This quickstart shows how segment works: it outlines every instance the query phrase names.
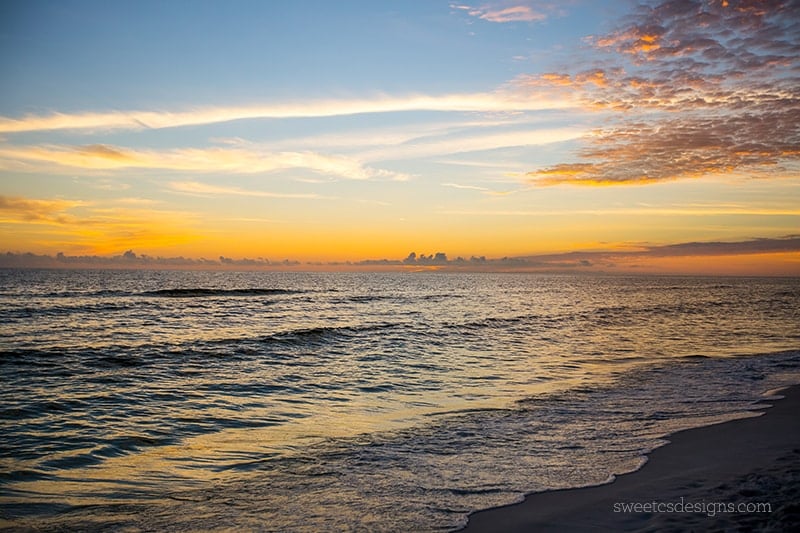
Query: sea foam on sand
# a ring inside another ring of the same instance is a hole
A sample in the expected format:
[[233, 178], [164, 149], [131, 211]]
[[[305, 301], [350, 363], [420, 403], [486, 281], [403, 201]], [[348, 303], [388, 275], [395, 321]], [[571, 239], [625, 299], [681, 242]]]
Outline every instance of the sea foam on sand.
[[668, 437], [668, 444], [652, 452], [647, 463], [638, 471], [620, 476], [608, 485], [531, 494], [519, 504], [482, 511], [471, 515], [465, 532], [578, 531], [620, 531], [753, 530], [788, 531], [800, 526], [800, 384], [765, 397], [766, 407], [762, 415], [679, 432]]

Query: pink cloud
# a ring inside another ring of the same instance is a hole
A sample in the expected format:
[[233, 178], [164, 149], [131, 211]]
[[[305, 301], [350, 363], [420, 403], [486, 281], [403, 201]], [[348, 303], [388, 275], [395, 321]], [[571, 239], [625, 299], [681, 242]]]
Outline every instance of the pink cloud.
[[546, 15], [542, 13], [534, 11], [531, 7], [524, 5], [517, 5], [512, 7], [500, 8], [495, 8], [486, 6], [473, 10], [469, 11], [469, 14], [488, 21], [500, 23], [513, 22], [527, 22], [540, 21], [546, 19]]
[[786, 168], [800, 160], [800, 125], [800, 12], [790, 0], [732, 1], [670, 0], [641, 6], [616, 30], [587, 40], [602, 56], [573, 70], [523, 77], [515, 81], [520, 90], [543, 91], [570, 91], [589, 109], [618, 112], [609, 124], [585, 139], [584, 149], [577, 153], [578, 160], [531, 171], [529, 175], [534, 183], [618, 184], [692, 178], [736, 172], [766, 172], [787, 176]]

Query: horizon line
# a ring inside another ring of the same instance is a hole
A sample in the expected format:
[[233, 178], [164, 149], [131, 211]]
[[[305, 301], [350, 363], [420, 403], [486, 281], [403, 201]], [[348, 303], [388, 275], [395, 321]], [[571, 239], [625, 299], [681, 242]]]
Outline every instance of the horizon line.
[[450, 258], [443, 251], [427, 255], [410, 252], [404, 259], [313, 260], [250, 258], [233, 258], [220, 255], [215, 259], [178, 256], [168, 257], [139, 254], [130, 249], [119, 255], [68, 255], [60, 251], [54, 255], [12, 251], [0, 252], [0, 268], [57, 268], [144, 269], [196, 270], [200, 269], [219, 270], [243, 269], [248, 270], [396, 270], [491, 271], [592, 272], [644, 270], [650, 264], [671, 260], [701, 257], [747, 257], [769, 255], [790, 255], [792, 262], [800, 263], [800, 234], [778, 237], [731, 241], [690, 242], [654, 245], [640, 244], [628, 244], [611, 248], [497, 257], [475, 256]]

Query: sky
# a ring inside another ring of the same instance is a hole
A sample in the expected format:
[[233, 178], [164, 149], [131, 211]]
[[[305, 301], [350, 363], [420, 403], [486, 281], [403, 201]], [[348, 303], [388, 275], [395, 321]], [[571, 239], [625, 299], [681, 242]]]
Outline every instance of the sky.
[[800, 2], [787, 0], [633, 2], [628, 0], [350, 1], [203, 2], [11, 1], [0, 3], [0, 242], [1, 264], [183, 265], [288, 268], [415, 268], [800, 275]]

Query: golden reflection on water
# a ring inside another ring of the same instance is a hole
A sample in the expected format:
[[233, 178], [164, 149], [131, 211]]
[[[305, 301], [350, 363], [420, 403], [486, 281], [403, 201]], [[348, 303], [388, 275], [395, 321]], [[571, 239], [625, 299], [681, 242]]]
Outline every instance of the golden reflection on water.
[[[216, 432], [186, 437], [176, 444], [140, 447], [136, 452], [106, 458], [99, 464], [72, 470], [69, 477], [15, 483], [14, 490], [35, 495], [35, 500], [58, 501], [75, 506], [85, 506], [127, 502], [137, 497], [137, 486], [152, 494], [147, 488], [161, 484], [169, 487], [169, 492], [147, 501], [154, 503], [186, 491], [246, 475], [251, 471], [269, 470], [268, 461], [278, 458], [289, 458], [332, 440], [356, 438], [360, 435], [398, 431], [431, 421], [437, 417], [469, 411], [514, 408], [513, 404], [499, 401], [498, 390], [486, 395], [486, 387], [493, 387], [493, 381], [485, 381], [485, 370], [473, 369], [470, 373], [475, 380], [455, 395], [436, 391], [423, 393], [391, 394], [391, 403], [383, 397], [370, 394], [350, 395], [342, 406], [317, 411], [309, 416], [294, 419], [270, 427], [229, 428]], [[589, 383], [598, 384], [611, 381], [624, 365], [594, 364], [581, 364], [581, 374], [555, 381], [521, 380], [513, 385], [503, 384], [503, 397], [522, 398], [558, 392]], [[270, 411], [251, 410], [251, 417], [255, 422], [260, 416], [269, 417]], [[225, 416], [225, 410], [210, 408], [208, 415]], [[548, 363], [540, 361], [545, 367], [564, 364], [556, 358]]]

